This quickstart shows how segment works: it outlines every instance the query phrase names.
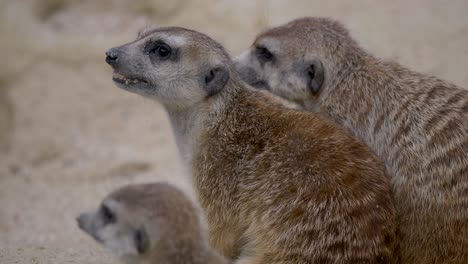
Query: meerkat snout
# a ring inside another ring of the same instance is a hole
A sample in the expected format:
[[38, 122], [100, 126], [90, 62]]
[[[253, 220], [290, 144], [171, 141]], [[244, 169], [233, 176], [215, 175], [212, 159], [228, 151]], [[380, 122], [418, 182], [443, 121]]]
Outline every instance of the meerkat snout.
[[82, 213], [75, 219], [79, 228], [84, 231], [89, 232], [87, 231], [91, 229], [90, 228], [86, 226], [86, 222], [87, 223], [90, 221], [86, 220], [88, 218], [86, 213]]
[[92, 237], [98, 242], [104, 245], [120, 257], [125, 259], [138, 257], [140, 255], [145, 253], [149, 246], [148, 234], [145, 228], [145, 224], [143, 221], [131, 222], [127, 217], [131, 208], [127, 208], [122, 204], [114, 199], [112, 195], [105, 200], [97, 210], [83, 213], [76, 218], [78, 227]]
[[76, 219], [78, 227], [122, 259], [124, 263], [138, 264], [151, 263], [177, 264], [181, 263], [194, 264], [198, 263], [217, 264], [224, 263], [224, 259], [215, 251], [209, 247], [205, 229], [200, 219], [198, 207], [180, 190], [174, 186], [164, 183], [156, 183], [152, 184], [140, 184], [124, 186], [108, 195], [102, 202], [97, 210], [80, 214]]

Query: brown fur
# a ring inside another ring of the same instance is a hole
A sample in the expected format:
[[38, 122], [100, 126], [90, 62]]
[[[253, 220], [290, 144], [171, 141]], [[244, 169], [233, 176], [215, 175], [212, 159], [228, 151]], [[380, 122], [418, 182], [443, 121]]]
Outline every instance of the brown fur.
[[[302, 82], [296, 82], [292, 88], [281, 82], [269, 83], [271, 92], [303, 105], [305, 109], [319, 112], [335, 120], [371, 147], [384, 162], [390, 178], [400, 222], [402, 263], [468, 263], [468, 91], [442, 80], [411, 71], [396, 63], [383, 61], [364, 51], [341, 24], [333, 20], [321, 18], [303, 18], [264, 32], [257, 37], [254, 46], [266, 40], [274, 42], [282, 52], [275, 54], [277, 60], [270, 66], [280, 72], [291, 70], [290, 65], [302, 58], [317, 57], [325, 66], [325, 83], [318, 94], [308, 93], [304, 96], [293, 96], [303, 94]], [[263, 69], [241, 64], [240, 68], [246, 67], [261, 77]], [[255, 61], [246, 57], [244, 61]], [[264, 81], [268, 82], [268, 76], [264, 76]]]
[[[191, 169], [192, 179], [208, 221], [211, 242], [214, 247], [237, 264], [379, 263], [394, 263], [396, 259], [396, 219], [388, 181], [384, 174], [383, 165], [368, 148], [336, 125], [315, 114], [288, 109], [272, 96], [252, 89], [241, 81], [224, 49], [216, 42], [200, 33], [179, 28], [162, 28], [141, 34], [139, 40], [113, 49], [120, 51], [119, 62], [110, 62], [122, 76], [146, 72], [152, 76], [137, 76], [145, 80], [144, 93], [138, 85], [120, 83], [120, 87], [159, 101], [165, 106], [172, 124], [178, 146], [184, 161]], [[171, 50], [177, 50], [177, 59], [158, 60], [157, 53], [150, 54], [151, 63], [141, 48], [156, 42], [169, 43]]]
[[[395, 225], [393, 217], [393, 206], [381, 165], [369, 150], [331, 123], [317, 116], [270, 106], [270, 100], [255, 92], [241, 89], [219, 118], [221, 122], [210, 124], [211, 128], [204, 131], [192, 163], [194, 181], [198, 190], [201, 203], [207, 214], [213, 243], [226, 256], [248, 258], [240, 263], [391, 263], [395, 242]], [[244, 251], [239, 252], [240, 245]]]

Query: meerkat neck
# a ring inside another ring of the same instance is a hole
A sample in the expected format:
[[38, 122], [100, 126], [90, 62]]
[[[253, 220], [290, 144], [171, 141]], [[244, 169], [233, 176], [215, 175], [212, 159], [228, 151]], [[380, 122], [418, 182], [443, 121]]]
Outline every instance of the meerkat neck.
[[190, 160], [193, 147], [202, 130], [206, 130], [208, 126], [214, 127], [221, 121], [223, 112], [238, 92], [239, 86], [236, 81], [230, 80], [224, 89], [217, 94], [208, 98], [202, 103], [186, 109], [180, 110], [174, 110], [166, 108], [171, 124], [174, 133], [177, 146], [183, 161], [185, 162]]
[[194, 109], [186, 109], [188, 110], [179, 111], [167, 110], [178, 149], [183, 161], [185, 161], [189, 158], [189, 154], [191, 151], [193, 143], [195, 142], [203, 122], [204, 118], [203, 113]]

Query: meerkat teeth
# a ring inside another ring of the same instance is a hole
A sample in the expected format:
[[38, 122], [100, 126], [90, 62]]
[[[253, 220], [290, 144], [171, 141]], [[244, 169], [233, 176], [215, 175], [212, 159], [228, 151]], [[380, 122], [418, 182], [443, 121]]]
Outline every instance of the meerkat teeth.
[[127, 85], [130, 84], [134, 84], [142, 82], [143, 82], [145, 81], [141, 81], [137, 79], [134, 79], [128, 78], [118, 73], [114, 73], [114, 76], [113, 77], [120, 80], [125, 81], [125, 82]]
[[118, 73], [114, 73], [114, 77], [120, 79], [124, 79], [126, 78], [122, 75]]

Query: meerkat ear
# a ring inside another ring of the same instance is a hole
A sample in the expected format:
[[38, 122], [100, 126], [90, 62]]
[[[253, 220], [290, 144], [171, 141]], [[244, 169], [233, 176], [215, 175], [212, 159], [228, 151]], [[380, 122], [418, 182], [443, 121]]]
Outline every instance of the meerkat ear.
[[149, 245], [149, 239], [145, 229], [143, 228], [145, 227], [142, 227], [134, 231], [134, 239], [135, 247], [140, 255], [141, 254], [142, 254], [148, 249]]
[[320, 90], [323, 84], [324, 80], [324, 70], [322, 62], [318, 59], [313, 59], [307, 63], [307, 70], [308, 86], [310, 90], [314, 93], [318, 93]]
[[208, 96], [211, 96], [217, 93], [223, 89], [227, 82], [229, 78], [229, 74], [228, 70], [224, 67], [223, 66], [219, 66], [211, 69], [206, 73], [203, 80], [204, 86], [207, 92]]

